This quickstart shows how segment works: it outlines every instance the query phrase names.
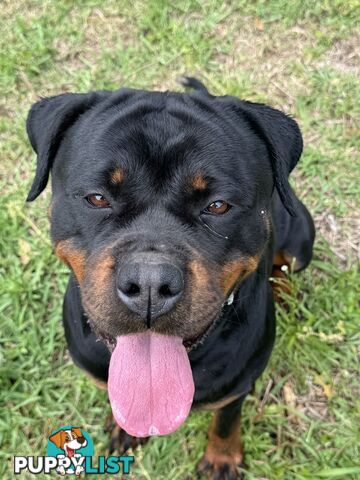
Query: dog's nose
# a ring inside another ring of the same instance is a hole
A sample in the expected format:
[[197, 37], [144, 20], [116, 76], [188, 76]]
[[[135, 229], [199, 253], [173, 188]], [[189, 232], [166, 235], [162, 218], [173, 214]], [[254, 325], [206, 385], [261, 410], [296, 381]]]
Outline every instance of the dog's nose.
[[175, 265], [163, 259], [141, 257], [128, 262], [120, 268], [118, 273], [117, 284], [118, 295], [124, 304], [132, 311], [138, 314], [147, 321], [148, 328], [150, 327], [151, 321], [168, 312], [173, 308], [181, 296], [184, 289], [184, 281], [182, 271]]

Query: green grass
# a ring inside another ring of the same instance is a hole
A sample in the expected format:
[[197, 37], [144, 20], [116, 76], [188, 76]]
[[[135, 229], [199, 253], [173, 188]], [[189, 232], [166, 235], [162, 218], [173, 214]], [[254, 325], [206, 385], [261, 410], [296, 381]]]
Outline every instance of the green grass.
[[[314, 261], [304, 273], [290, 277], [301, 301], [288, 298], [289, 310], [278, 308], [277, 340], [271, 362], [243, 407], [243, 432], [248, 468], [247, 479], [360, 479], [360, 367], [358, 243], [359, 235], [359, 178], [354, 171], [359, 142], [358, 130], [360, 97], [358, 74], [359, 2], [354, 0], [293, 1], [273, 0], [222, 2], [218, 0], [167, 2], [162, 0], [138, 1], [62, 1], [18, 0], [1, 2], [0, 73], [1, 204], [0, 213], [0, 306], [1, 336], [0, 367], [0, 478], [12, 478], [12, 455], [45, 455], [46, 438], [53, 429], [66, 424], [82, 425], [93, 438], [97, 455], [106, 454], [107, 438], [103, 431], [103, 420], [109, 411], [106, 393], [98, 390], [71, 362], [66, 351], [61, 322], [61, 307], [68, 271], [52, 255], [46, 211], [50, 196], [49, 190], [31, 206], [24, 203], [35, 167], [34, 157], [26, 137], [24, 123], [28, 109], [38, 97], [63, 92], [128, 86], [145, 88], [179, 89], [174, 80], [178, 74], [199, 74], [214, 94], [233, 94], [253, 101], [264, 101], [293, 115], [300, 123], [305, 139], [305, 151], [294, 178], [294, 186], [315, 217], [318, 231]], [[196, 413], [172, 436], [153, 440], [137, 451], [133, 479], [194, 479], [194, 467], [204, 448], [210, 414]]]

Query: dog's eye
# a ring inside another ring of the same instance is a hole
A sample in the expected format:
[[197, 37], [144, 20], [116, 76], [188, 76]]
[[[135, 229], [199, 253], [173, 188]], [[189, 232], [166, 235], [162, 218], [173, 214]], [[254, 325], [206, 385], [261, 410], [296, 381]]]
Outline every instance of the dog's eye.
[[221, 215], [226, 213], [231, 207], [227, 202], [220, 200], [216, 200], [218, 201], [213, 202], [205, 208], [203, 212], [205, 213], [217, 215]]
[[85, 197], [89, 204], [97, 208], [105, 208], [110, 207], [110, 203], [108, 201], [103, 195], [99, 194], [91, 194]]

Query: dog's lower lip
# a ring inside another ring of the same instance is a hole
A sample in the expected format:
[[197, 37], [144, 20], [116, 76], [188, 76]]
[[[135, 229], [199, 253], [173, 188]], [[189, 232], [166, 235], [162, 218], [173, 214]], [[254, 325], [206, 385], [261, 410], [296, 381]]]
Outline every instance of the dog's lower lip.
[[183, 340], [183, 343], [186, 348], [190, 347], [199, 340], [201, 339], [208, 329], [210, 327], [207, 327], [204, 331], [197, 335], [193, 337], [188, 338]]
[[[198, 335], [194, 337], [184, 340], [183, 339], [183, 344], [186, 349], [188, 352], [193, 349], [199, 344], [200, 344], [203, 339], [207, 334], [215, 322], [215, 321], [211, 322], [209, 326], [202, 332]], [[116, 339], [110, 337], [106, 335], [100, 334], [100, 337], [102, 340], [107, 346], [110, 352], [111, 353], [112, 353], [116, 346]]]
[[207, 336], [217, 322], [218, 317], [217, 315], [211, 323], [198, 335], [189, 339], [183, 340], [183, 344], [186, 349], [188, 353], [202, 343], [202, 341], [206, 339]]
[[196, 343], [202, 338], [203, 334], [201, 334], [197, 336], [183, 341], [183, 344], [188, 351], [193, 347], [195, 343]]
[[116, 339], [108, 335], [98, 332], [98, 341], [102, 341], [107, 347], [110, 352], [111, 353], [112, 353], [116, 346]]
[[201, 344], [204, 339], [205, 339], [210, 328], [212, 324], [210, 324], [210, 326], [203, 332], [197, 336], [183, 341], [183, 344], [188, 353], [194, 349], [199, 345]]

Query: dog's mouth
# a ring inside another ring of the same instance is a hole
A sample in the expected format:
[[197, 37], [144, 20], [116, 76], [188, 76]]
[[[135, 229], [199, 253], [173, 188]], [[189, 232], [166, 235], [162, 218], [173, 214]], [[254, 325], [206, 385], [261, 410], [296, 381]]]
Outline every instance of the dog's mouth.
[[207, 306], [206, 311], [199, 308], [194, 309], [200, 317], [185, 318], [182, 325], [178, 316], [176, 321], [171, 325], [171, 318], [156, 322], [153, 327], [148, 329], [143, 325], [141, 329], [135, 324], [133, 331], [120, 331], [111, 337], [102, 335], [97, 329], [97, 332], [106, 343], [111, 354], [108, 376], [108, 393], [113, 415], [120, 427], [133, 437], [144, 437], [156, 435], [167, 435], [178, 429], [188, 416], [194, 399], [195, 388], [189, 354], [204, 343], [222, 316], [222, 304], [218, 305]]
[[[195, 335], [185, 339], [183, 339], [183, 344], [188, 354], [189, 353], [194, 350], [200, 346], [204, 343], [206, 339], [217, 324], [221, 316], [221, 312], [220, 314], [216, 315], [213, 320], [209, 323], [201, 333]], [[98, 331], [98, 334], [102, 341], [106, 344], [108, 348], [111, 353], [115, 350], [117, 342], [115, 338]]]
[[74, 456], [75, 452], [75, 449], [73, 449], [65, 445], [66, 453], [67, 456], [70, 457]]
[[201, 333], [191, 338], [184, 339], [178, 336], [161, 333], [149, 329], [141, 332], [119, 335], [116, 339], [116, 345], [112, 352], [109, 369], [108, 386], [108, 393], [114, 417], [118, 424], [129, 434], [136, 437], [144, 437], [154, 435], [165, 435], [173, 432], [184, 422], [188, 415], [192, 406], [195, 389], [188, 353], [204, 342], [207, 337], [216, 325], [221, 316], [221, 312]]
[[128, 433], [133, 436], [140, 437], [155, 435], [165, 435], [173, 432], [184, 422], [188, 415], [192, 404], [195, 388], [189, 358], [182, 339], [177, 336], [158, 333], [148, 330], [139, 333], [120, 335], [116, 340], [116, 346], [112, 354], [109, 367], [108, 388], [109, 397], [114, 417], [118, 424]]

